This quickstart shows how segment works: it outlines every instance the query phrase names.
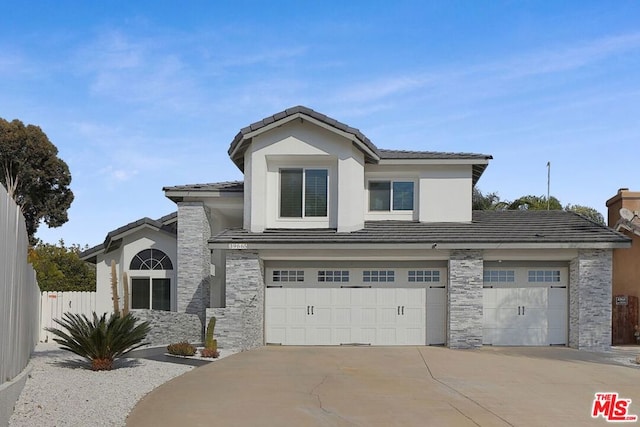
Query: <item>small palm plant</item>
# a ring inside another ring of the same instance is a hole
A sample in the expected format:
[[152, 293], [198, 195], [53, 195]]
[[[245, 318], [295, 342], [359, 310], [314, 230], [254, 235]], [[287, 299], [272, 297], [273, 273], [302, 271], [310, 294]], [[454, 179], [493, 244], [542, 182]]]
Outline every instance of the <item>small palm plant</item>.
[[144, 340], [151, 328], [148, 322], [137, 323], [138, 319], [129, 313], [123, 316], [117, 313], [112, 314], [107, 321], [107, 314], [105, 313], [100, 317], [93, 312], [93, 320], [84, 315], [69, 313], [64, 313], [63, 319], [53, 319], [56, 323], [63, 327], [66, 331], [54, 328], [45, 329], [59, 338], [52, 339], [63, 347], [62, 349], [67, 350], [87, 359], [91, 362], [91, 369], [96, 371], [113, 369], [114, 360], [135, 349], [145, 345]]

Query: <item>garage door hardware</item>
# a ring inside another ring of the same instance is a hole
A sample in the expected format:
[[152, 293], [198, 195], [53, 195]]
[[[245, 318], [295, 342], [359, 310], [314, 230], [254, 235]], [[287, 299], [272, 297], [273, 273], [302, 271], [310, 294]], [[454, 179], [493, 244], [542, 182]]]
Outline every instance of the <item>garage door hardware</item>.
[[397, 306], [397, 314], [400, 315], [404, 315], [404, 310], [405, 306]]
[[525, 306], [518, 306], [518, 315], [524, 315], [525, 313]]
[[314, 315], [314, 306], [307, 306], [307, 315]]

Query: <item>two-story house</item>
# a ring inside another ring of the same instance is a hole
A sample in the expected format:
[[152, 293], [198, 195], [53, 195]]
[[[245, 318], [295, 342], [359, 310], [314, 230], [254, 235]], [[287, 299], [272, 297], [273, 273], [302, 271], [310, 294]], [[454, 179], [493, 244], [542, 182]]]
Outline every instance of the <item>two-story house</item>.
[[611, 343], [611, 250], [630, 246], [629, 238], [574, 213], [559, 211], [472, 211], [472, 189], [493, 157], [482, 154], [382, 150], [358, 130], [301, 105], [266, 118], [241, 130], [232, 141], [227, 154], [244, 174], [244, 181], [164, 187], [165, 195], [177, 204], [177, 213], [156, 221], [146, 218], [109, 233], [104, 244], [91, 249], [82, 256], [98, 265], [98, 299], [110, 302], [108, 265], [115, 258], [120, 272], [128, 271], [132, 308], [196, 314], [204, 322], [213, 315], [217, 318], [216, 334], [221, 345], [244, 349], [269, 344], [296, 345], [446, 345], [455, 349], [491, 345], [567, 345], [578, 348], [607, 348]]

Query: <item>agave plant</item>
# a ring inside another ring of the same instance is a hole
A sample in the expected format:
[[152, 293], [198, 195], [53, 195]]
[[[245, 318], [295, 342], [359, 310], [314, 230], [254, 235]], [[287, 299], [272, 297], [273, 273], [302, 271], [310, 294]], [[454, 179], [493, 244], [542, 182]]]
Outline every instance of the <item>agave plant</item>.
[[133, 350], [146, 344], [144, 340], [150, 329], [148, 321], [137, 324], [138, 319], [129, 313], [123, 316], [117, 313], [112, 314], [107, 321], [107, 313], [99, 317], [93, 312], [93, 321], [85, 315], [65, 313], [62, 319], [53, 320], [67, 331], [55, 328], [45, 328], [59, 338], [52, 339], [63, 347], [62, 349], [67, 350], [87, 359], [91, 362], [91, 368], [96, 371], [113, 369], [114, 360]]

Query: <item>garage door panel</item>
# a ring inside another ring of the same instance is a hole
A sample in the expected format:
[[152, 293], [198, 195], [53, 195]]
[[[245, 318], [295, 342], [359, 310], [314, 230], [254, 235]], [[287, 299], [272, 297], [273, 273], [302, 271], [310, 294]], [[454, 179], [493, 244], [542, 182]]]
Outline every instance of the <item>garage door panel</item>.
[[354, 337], [355, 339], [351, 342], [366, 343], [372, 343], [376, 342], [376, 336], [377, 328], [371, 327], [362, 327], [358, 328], [354, 328], [356, 333]]
[[397, 311], [397, 306], [392, 308], [381, 308], [377, 310], [376, 323], [383, 325], [395, 324], [398, 316]]
[[287, 307], [272, 307], [267, 313], [267, 321], [273, 324], [286, 324], [287, 320]]
[[354, 339], [353, 328], [349, 327], [338, 327], [334, 329], [335, 338], [336, 342], [343, 343], [352, 343], [356, 342]]
[[298, 345], [306, 343], [306, 336], [307, 328], [301, 327], [289, 327], [286, 331], [286, 336], [282, 342], [282, 344], [289, 345]]
[[405, 315], [401, 317], [401, 324], [411, 324], [418, 325], [423, 328], [425, 321], [425, 316], [424, 318], [425, 311], [424, 309], [409, 307], [404, 307], [404, 309], [400, 311]]
[[349, 308], [334, 308], [334, 319], [337, 324], [352, 324], [354, 321], [354, 316], [352, 316], [352, 312], [356, 310]]
[[369, 325], [375, 325], [377, 317], [377, 308], [361, 308], [357, 310], [360, 314], [357, 318], [358, 320], [358, 324]]
[[291, 307], [287, 309], [286, 323], [291, 324], [302, 324], [306, 323], [307, 319], [307, 311], [306, 307]]
[[332, 315], [333, 309], [330, 307], [325, 307], [311, 306], [311, 317], [309, 315], [310, 323], [315, 324], [333, 324]]

